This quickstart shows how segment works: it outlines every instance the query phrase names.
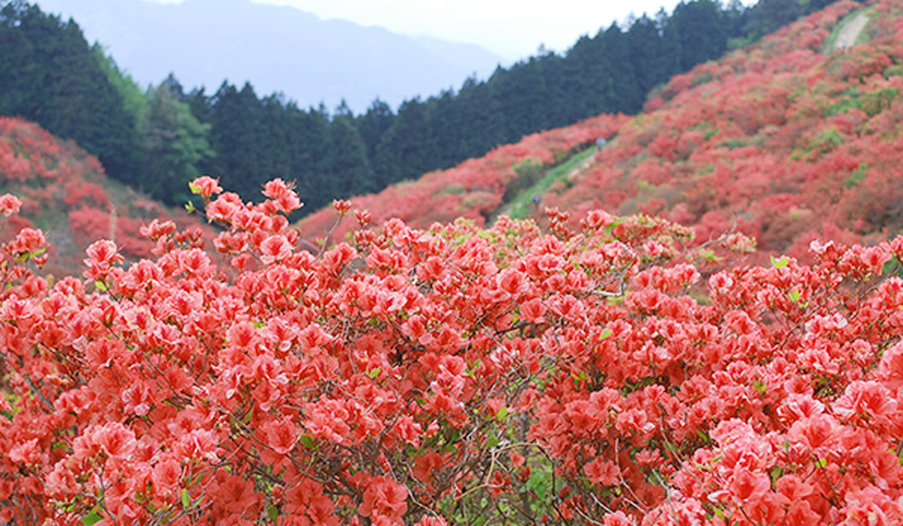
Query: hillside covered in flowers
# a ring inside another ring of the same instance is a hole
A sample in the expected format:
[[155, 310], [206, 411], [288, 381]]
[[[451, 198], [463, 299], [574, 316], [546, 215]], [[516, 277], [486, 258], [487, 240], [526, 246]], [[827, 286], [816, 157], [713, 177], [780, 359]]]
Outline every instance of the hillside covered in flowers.
[[2, 226], [2, 233], [8, 236], [23, 228], [39, 226], [43, 230], [52, 246], [49, 253], [47, 271], [57, 275], [68, 275], [76, 272], [84, 256], [84, 249], [97, 238], [114, 239], [121, 248], [123, 256], [133, 260], [150, 256], [153, 244], [140, 234], [143, 226], [156, 218], [172, 218], [184, 227], [191, 226], [199, 231], [191, 235], [213, 234], [198, 220], [182, 212], [171, 210], [127, 187], [108, 178], [99, 161], [72, 142], [58, 139], [35, 124], [16, 118], [0, 117], [0, 189], [15, 195], [22, 201], [22, 211]]
[[[875, 243], [903, 227], [903, 185], [899, 185], [903, 154], [903, 101], [899, 98], [903, 82], [903, 4], [886, 0], [865, 6], [843, 1], [812, 15], [751, 46], [677, 76], [651, 94], [644, 113], [634, 118], [602, 116], [574, 126], [529, 136], [517, 145], [502, 147], [484, 157], [352, 201], [369, 210], [377, 222], [396, 216], [423, 228], [435, 220], [449, 221], [463, 214], [481, 224], [493, 219], [517, 190], [519, 168], [525, 163], [553, 164], [605, 137], [606, 144], [575, 172], [560, 178], [540, 194], [541, 204], [569, 212], [574, 222], [587, 210], [599, 208], [615, 214], [647, 213], [661, 216], [693, 228], [704, 239], [733, 228], [756, 239], [763, 254], [784, 252], [803, 257], [809, 242], [818, 237]], [[869, 21], [855, 46], [836, 48], [838, 28], [861, 11], [867, 13]], [[327, 211], [300, 222], [301, 233], [313, 239], [328, 231]], [[540, 209], [532, 217], [543, 220]]]

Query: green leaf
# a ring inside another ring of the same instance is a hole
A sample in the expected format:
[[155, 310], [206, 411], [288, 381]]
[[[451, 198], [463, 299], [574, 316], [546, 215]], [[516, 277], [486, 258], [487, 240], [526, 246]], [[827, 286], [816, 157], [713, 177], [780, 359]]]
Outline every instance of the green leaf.
[[606, 327], [600, 336], [600, 341], [604, 340], [610, 337], [613, 333], [611, 329]]
[[194, 486], [198, 484], [201, 480], [203, 473], [199, 473], [189, 482], [189, 486]]
[[769, 474], [771, 478], [772, 481], [775, 482], [783, 475], [783, 468], [779, 465], [775, 465], [772, 469]]
[[86, 526], [92, 526], [104, 519], [104, 517], [95, 509], [89, 513], [81, 518], [81, 522]]
[[700, 256], [703, 260], [711, 262], [721, 262], [724, 258], [717, 256], [713, 250], [710, 249], [700, 250]]
[[670, 442], [664, 442], [663, 446], [671, 453], [676, 457], [680, 457], [680, 452], [678, 448], [673, 444]]
[[108, 291], [108, 287], [104, 282], [99, 280], [95, 280], [94, 283], [96, 289], [102, 292], [104, 292]]
[[377, 367], [367, 372], [366, 374], [369, 378], [374, 379], [381, 373], [381, 368]]
[[503, 406], [498, 412], [496, 416], [496, 419], [500, 422], [504, 421], [507, 417], [509, 413], [509, 411], [507, 407]]
[[475, 372], [478, 370], [481, 365], [481, 359], [478, 359], [470, 365], [466, 370], [466, 374], [471, 377], [475, 377]]
[[192, 194], [200, 194], [201, 192], [201, 188], [191, 182], [189, 182], [189, 188]]
[[773, 266], [778, 269], [785, 267], [789, 264], [789, 258], [785, 257], [778, 259], [771, 255], [770, 259]]
[[187, 489], [183, 489], [181, 497], [181, 501], [183, 508], [187, 509], [188, 508], [190, 507], [190, 497], [189, 493]]
[[188, 202], [185, 206], [186, 211], [189, 213], [192, 213], [197, 210], [196, 209], [193, 202]]
[[279, 515], [279, 511], [277, 507], [271, 503], [267, 505], [267, 514], [271, 522], [275, 523], [278, 519]]
[[539, 501], [545, 501], [549, 491], [551, 475], [543, 466], [537, 466], [537, 469], [532, 470], [529, 478], [524, 487], [528, 491], [534, 491]]
[[823, 458], [821, 459], [816, 460], [815, 464], [814, 464], [817, 469], [820, 469], [825, 467], [827, 463], [826, 464], [826, 459]]
[[794, 303], [798, 302], [801, 296], [801, 291], [798, 289], [794, 289], [788, 296]]
[[311, 436], [307, 435], [301, 435], [299, 440], [303, 446], [309, 449], [315, 449], [315, 444], [314, 440]]
[[766, 391], [766, 387], [765, 384], [757, 380], [753, 381], [753, 383], [754, 388], [761, 394], [764, 395]]

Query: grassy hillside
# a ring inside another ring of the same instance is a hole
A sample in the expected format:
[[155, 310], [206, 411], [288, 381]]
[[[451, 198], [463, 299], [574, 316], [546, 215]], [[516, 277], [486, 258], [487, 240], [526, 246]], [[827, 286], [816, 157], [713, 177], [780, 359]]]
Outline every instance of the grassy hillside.
[[[824, 235], [838, 240], [876, 242], [903, 228], [903, 133], [903, 101], [899, 100], [903, 84], [903, 1], [885, 0], [869, 6], [871, 16], [856, 45], [838, 50], [828, 40], [862, 6], [843, 1], [792, 25], [754, 45], [675, 77], [652, 94], [643, 114], [631, 119], [605, 116], [571, 127], [528, 137], [517, 145], [502, 148], [485, 157], [352, 202], [371, 211], [378, 222], [394, 215], [420, 226], [461, 215], [478, 221], [509, 209], [503, 196], [516, 200], [517, 168], [528, 159], [552, 165], [595, 136], [613, 138], [574, 173], [537, 179], [550, 184], [541, 197], [542, 206], [556, 206], [579, 218], [586, 211], [598, 207], [617, 214], [641, 212], [660, 215], [690, 226], [702, 240], [735, 227], [758, 240], [762, 253], [785, 252], [800, 256], [811, 240]], [[554, 137], [578, 137], [556, 157], [521, 155], [498, 162], [499, 152], [539, 148]], [[302, 233], [315, 238], [325, 231], [324, 211], [301, 223]], [[460, 184], [461, 175], [476, 172], [468, 184]], [[543, 189], [533, 187], [521, 202]], [[451, 196], [455, 197], [454, 206], [446, 206]]]
[[100, 238], [113, 239], [127, 258], [136, 259], [150, 256], [154, 245], [140, 234], [141, 226], [155, 218], [170, 218], [183, 227], [195, 226], [203, 231], [210, 231], [199, 219], [178, 211], [172, 211], [140, 195], [131, 189], [108, 178], [98, 160], [70, 141], [59, 140], [35, 124], [14, 118], [0, 117], [0, 193], [12, 193], [23, 201], [22, 214], [1, 221], [0, 226], [5, 236], [25, 226], [43, 229], [53, 248], [45, 271], [55, 275], [75, 273], [84, 256], [84, 248], [91, 242]]

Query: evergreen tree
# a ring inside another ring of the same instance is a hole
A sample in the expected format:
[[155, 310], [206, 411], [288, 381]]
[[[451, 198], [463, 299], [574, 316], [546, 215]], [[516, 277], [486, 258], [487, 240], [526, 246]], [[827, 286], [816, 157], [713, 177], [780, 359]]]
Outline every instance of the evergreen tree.
[[261, 173], [269, 174], [271, 178], [280, 178], [287, 181], [294, 181], [301, 185], [298, 169], [294, 162], [294, 153], [295, 141], [292, 123], [297, 107], [293, 104], [286, 103], [283, 94], [273, 94], [261, 99], [261, 127], [266, 130], [266, 155], [261, 158], [259, 168]]
[[381, 138], [392, 125], [394, 121], [395, 117], [390, 106], [378, 98], [371, 103], [370, 108], [356, 119], [356, 125], [360, 136], [365, 145], [368, 159], [375, 159], [376, 154], [376, 150]]
[[728, 37], [729, 48], [731, 48], [731, 42], [746, 39], [745, 29], [750, 9], [744, 6], [741, 0], [730, 0], [722, 10], [722, 24]]
[[489, 83], [493, 98], [499, 101], [503, 113], [505, 126], [503, 138], [505, 142], [515, 142], [525, 134], [543, 129], [547, 124], [546, 109], [551, 99], [543, 69], [546, 61], [542, 58], [532, 57], [527, 61], [518, 63], [507, 70], [497, 70]]
[[431, 133], [430, 126], [424, 104], [417, 98], [402, 104], [391, 128], [386, 132], [377, 148], [376, 161], [380, 178], [380, 187], [406, 179], [415, 178], [435, 167], [432, 160], [436, 155], [435, 143]]
[[294, 139], [299, 145], [298, 156], [293, 163], [296, 169], [304, 170], [308, 175], [309, 184], [307, 193], [300, 194], [310, 207], [312, 211], [327, 205], [338, 196], [333, 194], [334, 183], [332, 179], [339, 175], [333, 172], [334, 167], [331, 155], [330, 118], [325, 107], [321, 105], [317, 108], [312, 108], [299, 114], [299, 118], [293, 120], [295, 130]]
[[571, 122], [600, 111], [599, 107], [608, 95], [609, 86], [612, 80], [610, 66], [599, 37], [593, 38], [585, 35], [580, 37], [567, 53], [560, 70], [560, 85], [568, 100], [561, 107], [566, 119]]
[[200, 122], [212, 125], [214, 120], [213, 103], [212, 98], [207, 95], [204, 87], [194, 89], [187, 94], [184, 101], [189, 105], [192, 113]]
[[459, 122], [462, 126], [457, 132], [459, 136], [459, 156], [447, 161], [453, 164], [469, 158], [482, 155], [503, 142], [504, 126], [501, 104], [493, 95], [488, 83], [469, 78], [463, 85], [455, 98]]
[[201, 123], [192, 115], [188, 104], [179, 100], [180, 92], [173, 83], [165, 81], [156, 87], [152, 86], [147, 91], [147, 105], [138, 127], [146, 157], [144, 167], [145, 171], [141, 186], [154, 197], [170, 204], [183, 203], [189, 199], [188, 182], [201, 175], [199, 166], [204, 160], [215, 156], [207, 140], [210, 125]]
[[124, 110], [133, 118], [136, 127], [142, 118], [147, 106], [147, 99], [146, 92], [142, 90], [130, 75], [119, 67], [111, 56], [105, 53], [103, 48], [99, 43], [95, 43], [91, 49], [108, 80], [116, 89], [123, 101]]
[[183, 87], [171, 71], [168, 76], [162, 81], [161, 86], [163, 87], [180, 102], [187, 102], [188, 98]]
[[644, 14], [633, 22], [625, 35], [630, 63], [633, 67], [633, 74], [638, 90], [645, 94], [655, 86], [668, 80], [673, 74], [679, 70], [679, 50], [665, 41], [664, 28], [656, 21]]
[[266, 165], [267, 147], [266, 129], [262, 124], [263, 107], [249, 82], [240, 90], [225, 81], [213, 97], [210, 141], [217, 156], [207, 166], [205, 171], [222, 179], [223, 186], [235, 191], [247, 199], [256, 199], [260, 194], [263, 183], [271, 177], [261, 169]]
[[646, 90], [642, 90], [637, 81], [634, 69], [643, 65], [633, 63], [630, 51], [629, 40], [617, 24], [613, 24], [598, 36], [599, 46], [605, 49], [608, 65], [606, 83], [607, 90], [605, 99], [601, 100], [597, 113], [604, 111], [608, 112], [621, 111], [629, 113], [635, 113], [641, 110], [646, 96]]
[[347, 113], [335, 115], [329, 126], [331, 151], [329, 156], [332, 164], [332, 181], [331, 190], [335, 198], [343, 198], [358, 194], [370, 193], [378, 189], [367, 155], [365, 146], [353, 122], [351, 115]]
[[748, 10], [744, 30], [747, 38], [754, 41], [794, 21], [798, 18], [806, 14], [806, 7], [798, 0], [759, 0], [756, 5]]
[[697, 0], [689, 2], [681, 2], [674, 9], [670, 18], [669, 27], [674, 31], [680, 47], [680, 63], [681, 71], [687, 71], [697, 64], [720, 57], [727, 49], [727, 35], [722, 20], [722, 13], [718, 4], [712, 0]]
[[470, 131], [467, 123], [462, 119], [461, 106], [457, 101], [454, 93], [447, 89], [438, 97], [432, 97], [427, 102], [427, 108], [432, 136], [436, 138], [436, 156], [434, 163], [437, 168], [447, 168], [452, 166], [462, 159], [465, 135]]

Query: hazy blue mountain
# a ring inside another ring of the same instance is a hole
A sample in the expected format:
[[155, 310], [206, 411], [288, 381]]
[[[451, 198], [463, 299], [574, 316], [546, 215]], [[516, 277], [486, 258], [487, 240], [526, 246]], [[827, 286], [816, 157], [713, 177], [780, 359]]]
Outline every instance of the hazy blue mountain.
[[377, 96], [394, 106], [417, 95], [429, 96], [449, 88], [458, 88], [469, 75], [486, 78], [502, 59], [479, 46], [397, 34], [380, 27], [366, 27], [342, 20], [324, 20], [295, 8], [256, 4], [246, 0], [188, 0], [181, 4], [159, 4], [136, 0], [35, 0], [42, 10], [74, 18], [90, 41], [99, 41], [122, 67], [142, 84], [158, 83], [172, 71], [186, 89], [203, 86], [212, 94], [225, 79], [240, 86], [248, 79], [259, 95], [280, 91], [303, 106], [325, 103], [331, 110], [344, 98], [354, 111], [364, 111]]

